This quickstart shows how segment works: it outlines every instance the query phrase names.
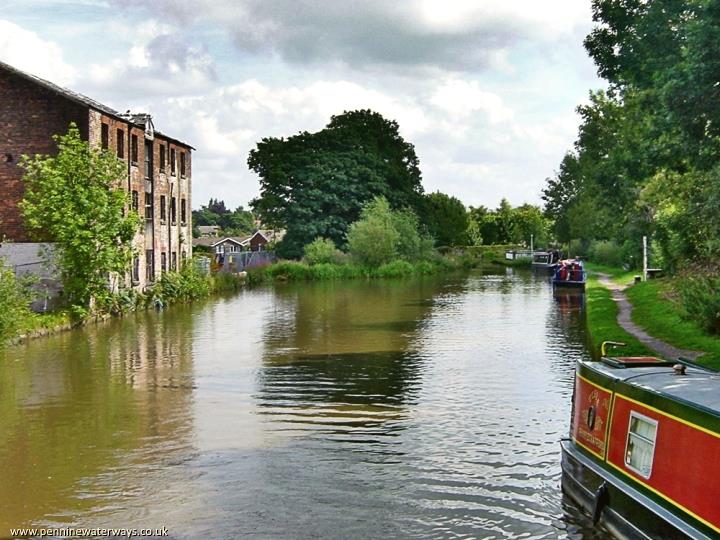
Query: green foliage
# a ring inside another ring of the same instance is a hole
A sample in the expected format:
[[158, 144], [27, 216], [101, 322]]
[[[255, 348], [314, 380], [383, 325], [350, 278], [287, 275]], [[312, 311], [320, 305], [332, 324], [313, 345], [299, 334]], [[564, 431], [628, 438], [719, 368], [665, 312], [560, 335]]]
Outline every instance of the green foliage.
[[361, 264], [369, 266], [378, 266], [390, 261], [397, 256], [400, 236], [394, 225], [394, 217], [388, 201], [382, 197], [378, 197], [363, 208], [360, 219], [352, 224], [347, 235], [350, 255]]
[[318, 237], [309, 244], [304, 247], [304, 259], [308, 264], [313, 265], [328, 263], [342, 263], [344, 255], [341, 251], [337, 249], [333, 241], [329, 239]]
[[233, 212], [226, 208], [224, 201], [211, 198], [207, 205], [202, 206], [200, 210], [193, 211], [193, 237], [199, 236], [199, 231], [196, 232], [195, 227], [200, 226], [219, 226], [224, 236], [235, 236], [248, 235], [255, 231], [255, 222], [253, 214], [239, 205]]
[[614, 341], [626, 343], [626, 347], [616, 349], [616, 355], [641, 356], [651, 355], [654, 353], [622, 328], [617, 321], [618, 310], [617, 303], [613, 300], [610, 290], [599, 283], [597, 279], [591, 276], [587, 281], [586, 296], [587, 328], [593, 351], [598, 355], [602, 341]]
[[[715, 369], [720, 368], [720, 341], [716, 335], [720, 329], [720, 278], [709, 276], [683, 276], [678, 279], [664, 279], [652, 280], [635, 285], [627, 289], [626, 293], [633, 306], [633, 320], [647, 330], [651, 335], [680, 348], [705, 352], [697, 361]], [[688, 306], [697, 311], [689, 316]]]
[[686, 275], [678, 282], [678, 290], [684, 309], [689, 317], [707, 331], [714, 334], [720, 334], [720, 277], [700, 275], [692, 276]]
[[185, 264], [179, 272], [169, 272], [163, 273], [159, 280], [152, 289], [149, 298], [151, 302], [158, 300], [167, 305], [173, 303], [191, 301], [209, 296], [213, 289], [213, 285], [210, 278], [200, 273], [195, 264]]
[[140, 218], [135, 211], [125, 212], [129, 195], [122, 190], [120, 182], [126, 175], [126, 165], [107, 151], [92, 147], [81, 139], [78, 128], [72, 123], [67, 134], [54, 137], [59, 149], [56, 156], [24, 156], [20, 164], [26, 171], [23, 179], [26, 187], [24, 200], [20, 204], [28, 228], [57, 242], [53, 260], [59, 269], [66, 299], [81, 312], [96, 302], [100, 308], [111, 299], [108, 276], [125, 275], [132, 257], [132, 240], [139, 228]]
[[344, 246], [349, 226], [359, 218], [363, 205], [377, 196], [385, 196], [393, 208], [417, 207], [422, 191], [419, 162], [412, 145], [402, 139], [397, 122], [387, 120], [377, 113], [367, 110], [349, 112], [333, 117], [325, 129], [315, 133], [303, 132], [288, 138], [265, 138], [249, 153], [248, 166], [260, 176], [260, 196], [251, 203], [257, 214], [268, 226], [287, 229], [287, 234], [276, 250], [281, 257], [298, 258], [302, 255], [302, 248], [317, 237], [329, 238], [338, 246]]
[[468, 216], [464, 205], [459, 199], [449, 196], [438, 191], [424, 196], [420, 214], [430, 234], [439, 246], [454, 246], [467, 244]]
[[602, 265], [617, 267], [621, 266], [623, 262], [623, 255], [620, 248], [615, 241], [611, 240], [605, 241], [592, 241], [588, 255], [591, 261], [595, 262]]
[[0, 348], [7, 339], [12, 337], [26, 325], [31, 316], [29, 305], [32, 299], [32, 293], [28, 282], [17, 279], [12, 269], [4, 265], [4, 261], [0, 258]]
[[582, 121], [574, 149], [566, 155], [556, 176], [548, 181], [544, 194], [547, 215], [555, 220], [555, 235], [564, 242], [577, 239], [587, 242], [594, 240], [617, 242], [625, 263], [638, 267], [642, 235], [653, 238], [653, 252], [667, 270], [676, 271], [690, 264], [717, 259], [720, 254], [720, 218], [717, 209], [720, 198], [720, 96], [717, 85], [720, 75], [720, 6], [715, 2], [696, 0], [677, 2], [669, 0], [633, 1], [593, 0], [593, 17], [597, 25], [585, 41], [586, 48], [609, 84], [608, 90], [591, 94], [589, 103], [578, 108]]
[[396, 260], [389, 263], [384, 264], [377, 269], [377, 276], [383, 278], [394, 278], [412, 275], [415, 270], [414, 266], [410, 263], [404, 260]]
[[469, 222], [466, 239], [477, 245], [481, 242], [487, 245], [500, 244], [521, 244], [529, 246], [532, 235], [535, 247], [545, 245], [549, 242], [549, 236], [550, 222], [539, 207], [527, 204], [514, 208], [510, 204], [506, 199], [503, 199], [497, 209], [489, 211], [486, 207], [470, 208], [467, 217]]

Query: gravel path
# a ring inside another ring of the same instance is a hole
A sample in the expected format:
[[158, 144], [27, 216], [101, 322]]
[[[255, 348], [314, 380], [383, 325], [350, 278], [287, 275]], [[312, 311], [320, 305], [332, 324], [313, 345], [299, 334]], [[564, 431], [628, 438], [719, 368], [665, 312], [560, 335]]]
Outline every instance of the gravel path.
[[634, 336], [645, 345], [653, 350], [666, 359], [673, 360], [681, 357], [693, 360], [706, 353], [700, 351], [686, 350], [675, 347], [661, 340], [650, 335], [643, 329], [633, 322], [631, 316], [633, 307], [627, 298], [624, 292], [626, 286], [619, 285], [611, 280], [611, 276], [603, 273], [595, 272], [600, 282], [611, 291], [613, 300], [618, 304], [618, 324], [629, 333]]

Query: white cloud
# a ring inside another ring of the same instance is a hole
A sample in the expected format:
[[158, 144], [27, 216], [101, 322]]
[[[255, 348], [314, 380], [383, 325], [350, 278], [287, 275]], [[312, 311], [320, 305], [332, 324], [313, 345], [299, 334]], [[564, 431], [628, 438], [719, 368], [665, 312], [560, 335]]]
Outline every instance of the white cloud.
[[472, 80], [450, 79], [441, 84], [436, 90], [430, 100], [433, 105], [456, 117], [463, 117], [480, 110], [492, 124], [496, 124], [513, 119], [513, 111], [505, 105], [501, 97], [494, 93], [482, 89], [477, 81]]
[[76, 71], [73, 67], [64, 61], [61, 48], [57, 44], [43, 39], [34, 32], [25, 29], [9, 21], [0, 19], [0, 60], [22, 70], [63, 85], [71, 84], [75, 80]]

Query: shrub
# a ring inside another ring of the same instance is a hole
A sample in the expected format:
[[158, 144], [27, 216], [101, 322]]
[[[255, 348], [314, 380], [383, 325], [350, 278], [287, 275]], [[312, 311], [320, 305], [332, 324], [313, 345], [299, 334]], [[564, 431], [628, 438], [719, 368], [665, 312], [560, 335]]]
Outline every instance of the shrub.
[[266, 270], [267, 277], [274, 280], [283, 281], [294, 281], [307, 279], [310, 277], [309, 266], [303, 263], [295, 261], [281, 261], [273, 265], [268, 266]]
[[31, 315], [29, 305], [32, 299], [29, 283], [22, 280], [17, 279], [12, 269], [5, 266], [2, 260], [0, 260], [0, 346], [7, 339], [15, 335]]
[[414, 274], [414, 266], [405, 260], [396, 260], [389, 263], [384, 264], [377, 269], [377, 274], [379, 277], [388, 278], [408, 276]]
[[393, 223], [393, 214], [386, 199], [380, 196], [364, 207], [360, 219], [351, 225], [347, 236], [350, 254], [360, 263], [372, 267], [379, 266], [394, 259], [397, 253], [397, 247], [400, 236]]
[[212, 291], [212, 282], [208, 277], [199, 272], [196, 265], [192, 264], [185, 264], [179, 272], [168, 272], [163, 274], [152, 289], [151, 293], [148, 297], [149, 302], [158, 300], [166, 304], [177, 302], [182, 302], [205, 297], [209, 295]]
[[327, 280], [336, 279], [342, 277], [341, 266], [329, 263], [321, 263], [310, 267], [309, 274], [312, 280]]
[[590, 260], [596, 263], [608, 266], [619, 267], [623, 264], [623, 254], [619, 245], [614, 240], [609, 240], [605, 241], [596, 241], [592, 242], [588, 253]]
[[320, 237], [318, 237], [304, 247], [304, 258], [307, 263], [311, 265], [324, 264], [329, 264], [331, 263], [338, 264], [342, 262], [343, 256], [342, 252], [338, 250], [332, 240]]
[[685, 310], [690, 318], [694, 320], [708, 331], [716, 334], [720, 333], [720, 276], [714, 275], [690, 276], [686, 275], [679, 279], [677, 288]]

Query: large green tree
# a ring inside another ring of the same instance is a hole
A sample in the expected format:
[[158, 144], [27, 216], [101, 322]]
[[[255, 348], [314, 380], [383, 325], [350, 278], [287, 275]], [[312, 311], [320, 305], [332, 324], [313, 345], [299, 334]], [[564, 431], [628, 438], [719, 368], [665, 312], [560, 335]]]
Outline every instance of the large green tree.
[[132, 240], [139, 229], [140, 219], [136, 212], [128, 209], [130, 201], [121, 184], [127, 173], [126, 165], [108, 151], [93, 147], [81, 139], [78, 128], [72, 123], [67, 134], [55, 137], [59, 149], [56, 156], [24, 156], [21, 164], [26, 171], [23, 178], [26, 188], [24, 200], [20, 203], [27, 227], [56, 243], [52, 259], [59, 269], [62, 280], [64, 294], [72, 305], [84, 309], [99, 303], [99, 308], [110, 296], [110, 278], [124, 275], [128, 270], [133, 255]]
[[303, 246], [317, 237], [329, 238], [339, 246], [344, 246], [349, 225], [359, 218], [363, 205], [377, 196], [384, 196], [393, 208], [417, 208], [422, 194], [421, 177], [418, 160], [413, 146], [401, 137], [398, 124], [368, 110], [360, 110], [333, 116], [326, 128], [315, 133], [303, 132], [287, 138], [265, 138], [249, 153], [248, 166], [260, 176], [260, 196], [251, 203], [258, 216], [268, 226], [287, 229], [286, 235], [278, 249], [283, 256], [300, 257]]
[[448, 246], [465, 245], [468, 241], [467, 235], [468, 221], [467, 212], [463, 203], [458, 199], [437, 191], [437, 192], [425, 195], [422, 202], [421, 217], [431, 235], [435, 240], [437, 245]]

